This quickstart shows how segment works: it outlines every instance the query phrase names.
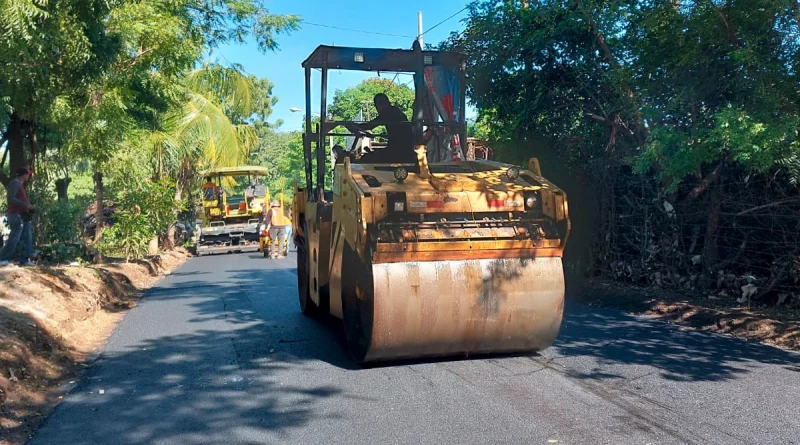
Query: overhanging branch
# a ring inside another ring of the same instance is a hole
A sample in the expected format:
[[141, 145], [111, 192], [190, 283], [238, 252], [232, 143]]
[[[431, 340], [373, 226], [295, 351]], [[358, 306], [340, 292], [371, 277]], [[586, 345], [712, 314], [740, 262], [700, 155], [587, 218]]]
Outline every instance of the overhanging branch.
[[724, 165], [724, 160], [721, 160], [712, 172], [705, 177], [689, 194], [685, 200], [686, 201], [690, 201], [695, 199], [699, 196], [706, 190], [715, 182], [719, 179]]

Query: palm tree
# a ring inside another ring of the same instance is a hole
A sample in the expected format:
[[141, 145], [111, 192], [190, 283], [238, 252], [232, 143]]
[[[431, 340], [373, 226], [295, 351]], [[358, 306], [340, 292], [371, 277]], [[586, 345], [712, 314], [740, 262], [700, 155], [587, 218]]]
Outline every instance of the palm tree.
[[251, 114], [255, 92], [249, 79], [237, 69], [207, 64], [202, 67], [187, 73], [182, 82], [182, 102], [160, 120], [160, 129], [146, 133], [144, 140], [153, 161], [154, 178], [169, 176], [175, 177], [179, 196], [183, 193], [198, 169], [214, 167], [239, 166], [248, 160], [258, 141], [254, 128], [245, 121], [235, 122], [230, 116], [247, 116]]
[[239, 166], [246, 162], [257, 145], [258, 138], [253, 126], [247, 123], [246, 118], [252, 114], [256, 91], [251, 82], [239, 69], [212, 64], [205, 65], [186, 74], [181, 85], [182, 102], [162, 118], [158, 130], [147, 132], [144, 140], [153, 162], [154, 180], [167, 176], [174, 178], [176, 182], [175, 200], [180, 202], [201, 168]]

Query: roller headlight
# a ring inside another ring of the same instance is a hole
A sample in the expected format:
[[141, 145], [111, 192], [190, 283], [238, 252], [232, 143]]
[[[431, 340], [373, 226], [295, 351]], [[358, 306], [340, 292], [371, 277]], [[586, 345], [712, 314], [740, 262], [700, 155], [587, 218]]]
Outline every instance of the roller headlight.
[[537, 194], [528, 194], [525, 198], [525, 206], [527, 210], [529, 210], [537, 208], [539, 204], [539, 198]]
[[404, 192], [390, 192], [386, 194], [387, 204], [387, 208], [388, 212], [393, 213], [402, 213], [406, 211], [406, 196]]
[[511, 167], [506, 170], [506, 175], [509, 180], [514, 181], [520, 176], [520, 169], [517, 167]]
[[408, 173], [406, 169], [403, 167], [399, 167], [394, 170], [394, 177], [398, 182], [402, 182], [403, 181], [408, 177]]

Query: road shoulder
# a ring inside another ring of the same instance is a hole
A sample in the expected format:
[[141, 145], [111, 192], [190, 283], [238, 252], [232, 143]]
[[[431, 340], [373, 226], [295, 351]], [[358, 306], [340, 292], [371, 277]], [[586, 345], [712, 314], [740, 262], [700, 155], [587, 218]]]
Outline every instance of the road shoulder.
[[584, 289], [578, 300], [586, 304], [619, 309], [637, 315], [644, 315], [686, 327], [728, 335], [748, 341], [759, 342], [788, 350], [800, 351], [800, 307], [753, 305], [749, 307], [737, 302], [733, 297], [705, 296], [692, 292], [683, 292], [672, 290], [640, 287], [608, 281], [592, 281]]
[[136, 305], [141, 294], [183, 263], [188, 256], [184, 250], [176, 250], [146, 261], [105, 264], [101, 266], [53, 267], [20, 268], [13, 266], [0, 269], [0, 445], [24, 444], [36, 431], [74, 383], [78, 381], [82, 371], [128, 310]]

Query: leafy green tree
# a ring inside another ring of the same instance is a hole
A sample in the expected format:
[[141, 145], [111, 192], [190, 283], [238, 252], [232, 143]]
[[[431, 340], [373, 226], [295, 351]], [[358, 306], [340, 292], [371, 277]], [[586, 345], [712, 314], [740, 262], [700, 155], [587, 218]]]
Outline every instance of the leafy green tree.
[[386, 94], [393, 105], [398, 106], [410, 118], [413, 112], [414, 92], [408, 86], [399, 85], [388, 79], [380, 78], [372, 78], [364, 81], [354, 87], [343, 90], [336, 90], [329, 111], [337, 120], [354, 120], [360, 111], [363, 111], [365, 119], [375, 118], [377, 114], [373, 101], [375, 95], [379, 93]]
[[260, 163], [269, 168], [269, 175], [267, 179], [267, 184], [273, 196], [283, 195], [287, 201], [292, 195], [295, 184], [305, 185], [302, 133], [298, 132], [275, 132], [268, 130], [259, 135], [259, 144], [256, 156]]
[[[667, 200], [689, 202], [708, 195], [708, 217], [703, 257], [713, 264], [722, 178], [734, 171], [761, 173], [773, 168], [790, 170], [799, 166], [798, 130], [800, 123], [800, 4], [787, 0], [733, 0], [705, 2], [666, 2], [578, 0], [507, 0], [473, 2], [464, 32], [455, 33], [441, 47], [461, 51], [468, 57], [468, 93], [483, 117], [491, 120], [491, 134], [510, 143], [494, 152], [513, 157], [531, 150], [532, 140], [545, 138], [537, 154], [556, 153], [570, 162], [571, 170], [555, 180], [560, 184], [569, 184], [577, 176], [603, 178], [626, 166], [659, 179]], [[596, 192], [590, 185], [579, 185], [569, 192], [573, 201]], [[594, 203], [576, 203], [571, 208], [578, 212]], [[592, 175], [575, 175], [574, 169], [582, 169]], [[575, 221], [588, 220], [576, 214]]]
[[[0, 121], [3, 126], [2, 141], [8, 141], [8, 155], [11, 171], [33, 161], [38, 149], [38, 134], [42, 132], [57, 98], [67, 96], [85, 102], [94, 99], [85, 86], [108, 70], [120, 48], [118, 36], [104, 32], [104, 21], [117, 2], [77, 2], [65, 0], [6, 0], [0, 4], [0, 93], [5, 106]], [[8, 177], [1, 175], [0, 179], [6, 181]]]
[[797, 3], [784, 0], [671, 3], [576, 1], [485, 1], [473, 3], [465, 31], [453, 35], [442, 47], [461, 50], [468, 56], [469, 94], [483, 114], [491, 111], [493, 128], [506, 135], [541, 134], [567, 149], [570, 158], [585, 166], [597, 159], [634, 164], [642, 171], [653, 169], [670, 191], [685, 181], [694, 181], [700, 194], [719, 177], [721, 165], [734, 164], [759, 172], [776, 165], [798, 150], [797, 140], [799, 92], [798, 64], [800, 53]]

